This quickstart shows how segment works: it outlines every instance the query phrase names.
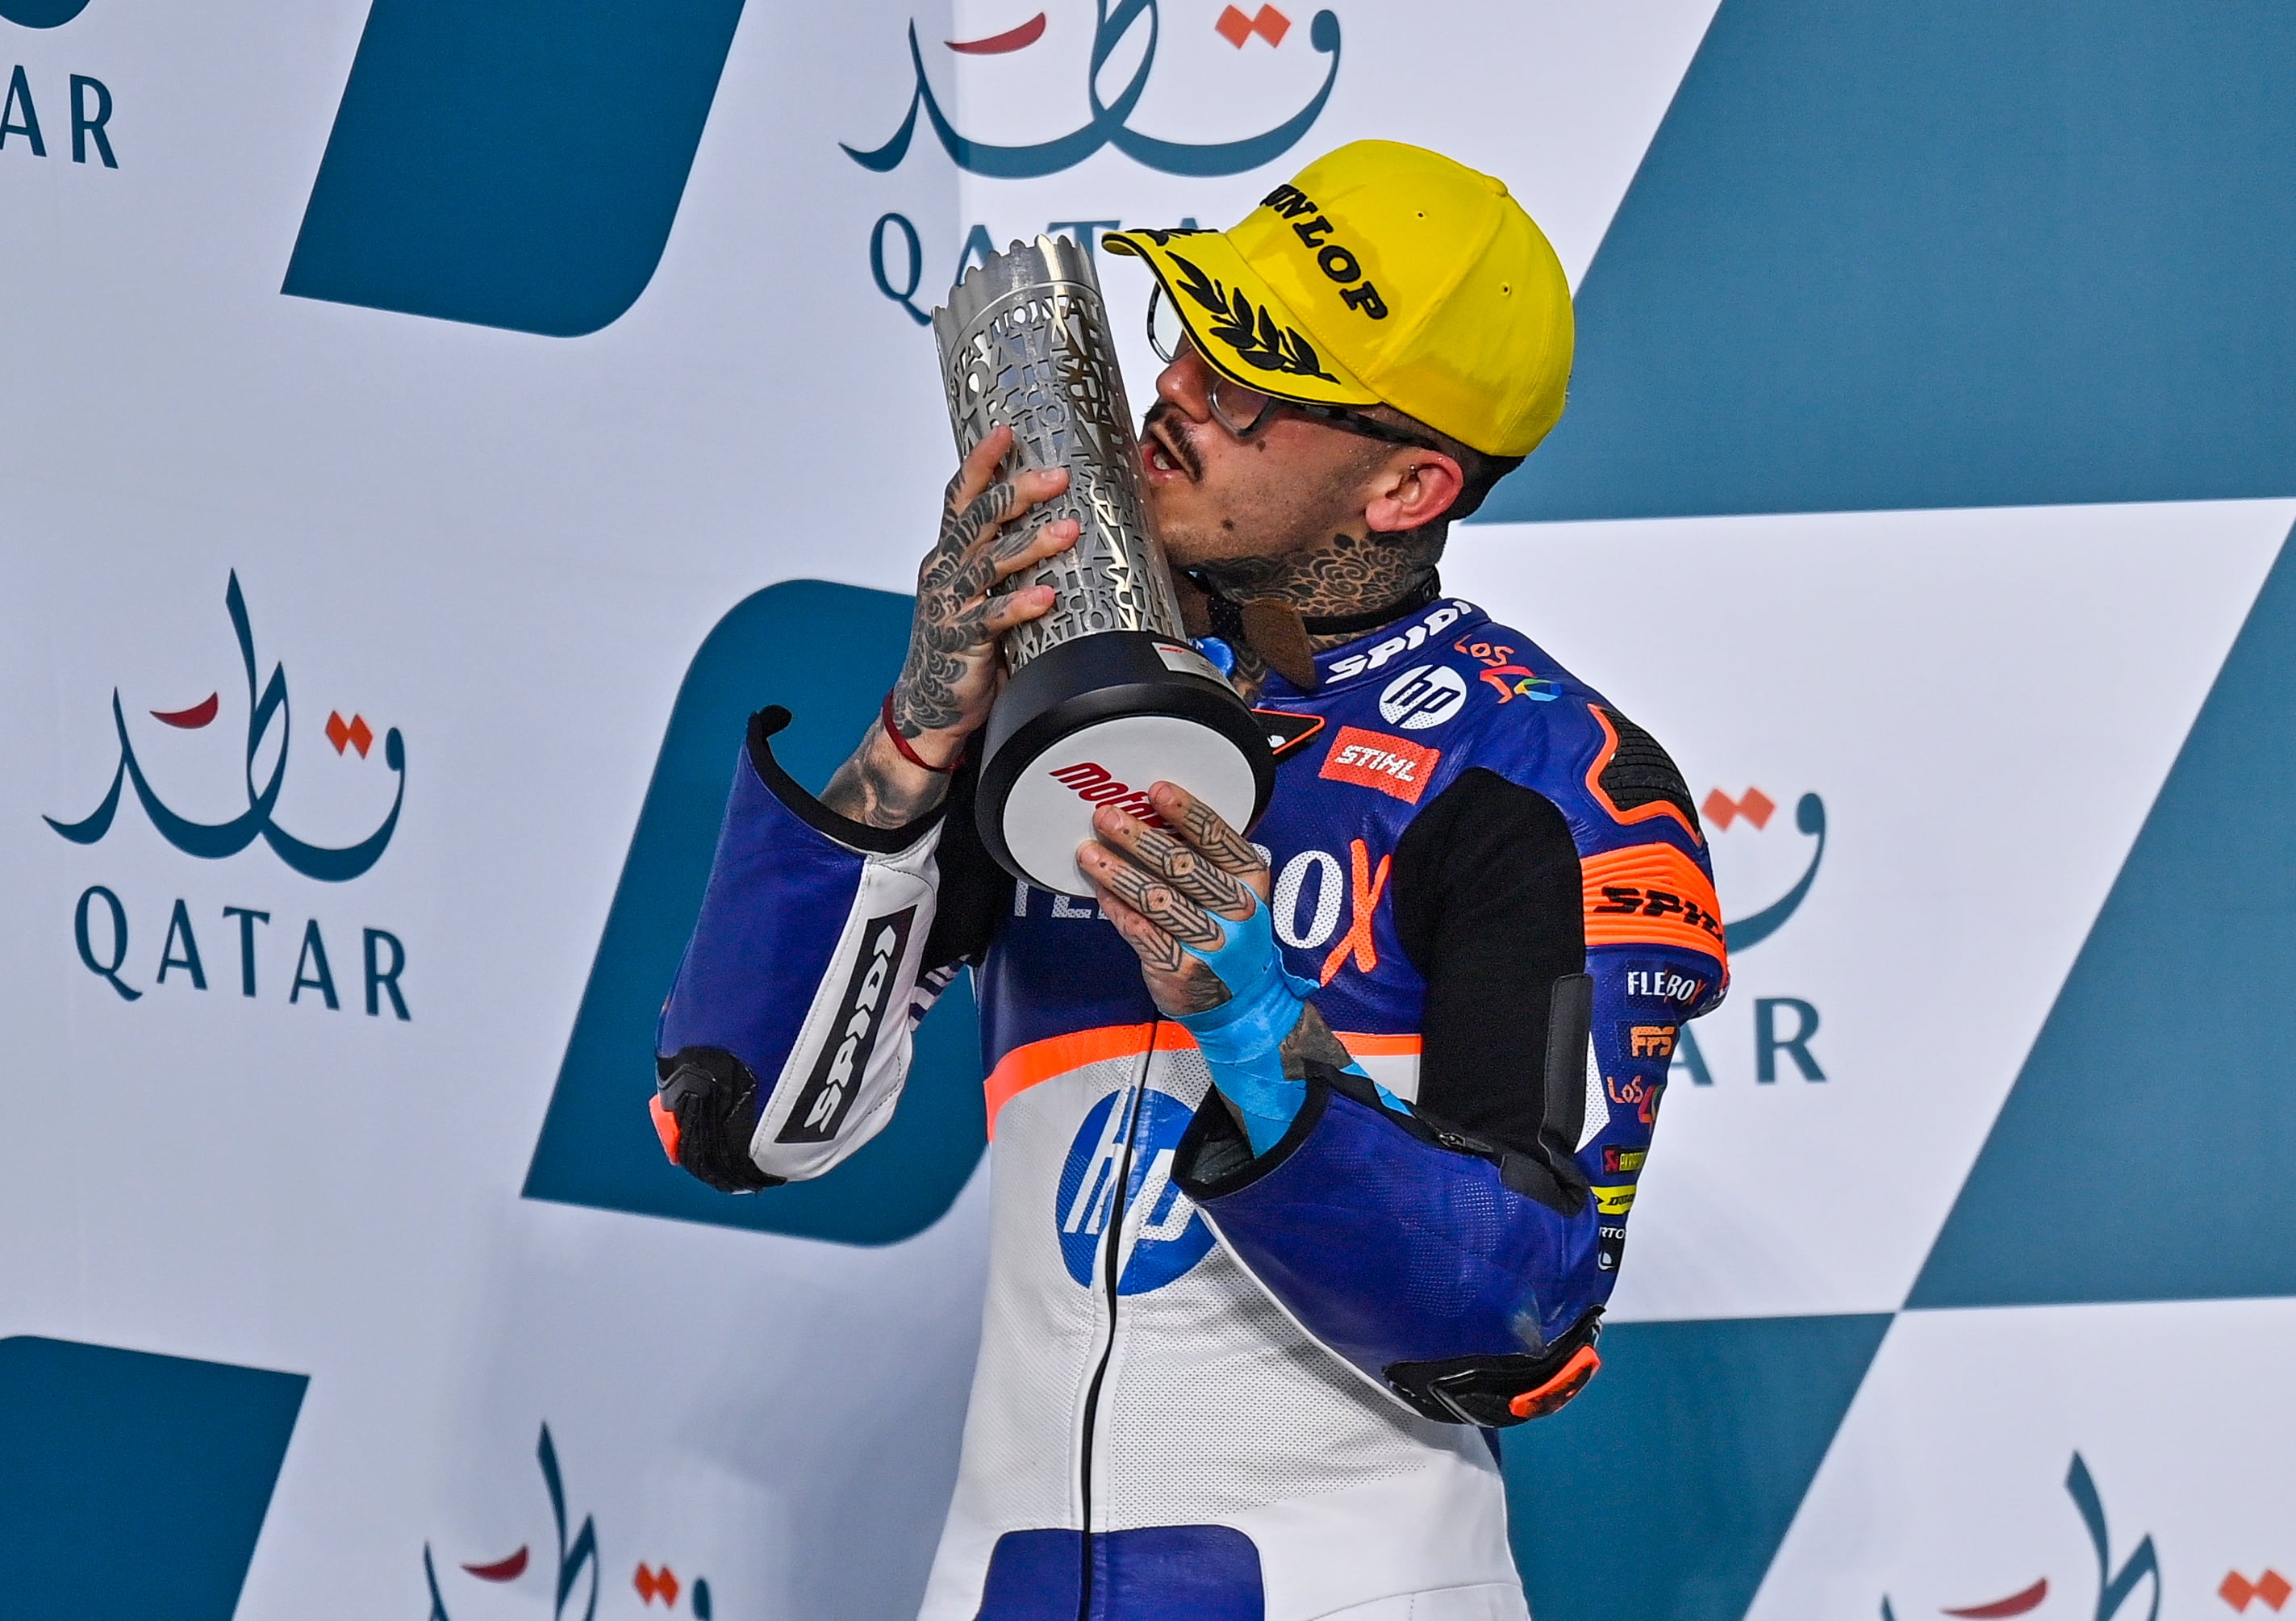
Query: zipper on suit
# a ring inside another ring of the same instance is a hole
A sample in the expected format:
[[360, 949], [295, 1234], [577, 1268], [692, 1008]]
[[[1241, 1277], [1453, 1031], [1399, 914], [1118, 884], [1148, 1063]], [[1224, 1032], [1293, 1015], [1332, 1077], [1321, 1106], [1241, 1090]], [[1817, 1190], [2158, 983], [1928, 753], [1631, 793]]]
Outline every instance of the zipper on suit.
[[1123, 1234], [1129, 1206], [1130, 1181], [1138, 1123], [1144, 1109], [1147, 1079], [1162, 1020], [1160, 1013], [1151, 1028], [1148, 1046], [1138, 1074], [1127, 1091], [1118, 1095], [1127, 1115], [1106, 1224], [1102, 1284], [1109, 1319], [1106, 1337], [1086, 1393], [1083, 1418], [1080, 1454], [1081, 1565], [1078, 1621], [1094, 1621], [1094, 1534], [1091, 1526], [1093, 1455], [1100, 1395], [1112, 1354], [1118, 1327], [1119, 1289], [1124, 1257]]

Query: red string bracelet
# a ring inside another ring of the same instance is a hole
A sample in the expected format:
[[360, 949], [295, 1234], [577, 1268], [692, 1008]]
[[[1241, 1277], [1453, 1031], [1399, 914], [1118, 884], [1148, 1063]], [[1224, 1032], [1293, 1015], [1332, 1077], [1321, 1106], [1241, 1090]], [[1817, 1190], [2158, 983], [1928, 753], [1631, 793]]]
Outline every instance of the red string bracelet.
[[953, 774], [958, 769], [962, 760], [946, 766], [937, 766], [922, 758], [899, 731], [895, 722], [893, 713], [893, 695], [890, 690], [884, 698], [881, 710], [881, 717], [883, 728], [902, 757], [920, 768], [937, 774]]

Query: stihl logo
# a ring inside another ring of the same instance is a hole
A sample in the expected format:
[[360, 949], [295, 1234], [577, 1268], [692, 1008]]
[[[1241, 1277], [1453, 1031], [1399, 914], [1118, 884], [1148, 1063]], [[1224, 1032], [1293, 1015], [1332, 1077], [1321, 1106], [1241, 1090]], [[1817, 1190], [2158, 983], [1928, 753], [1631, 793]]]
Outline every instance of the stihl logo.
[[1095, 804], [1107, 804], [1152, 827], [1163, 827], [1144, 789], [1136, 789], [1119, 780], [1103, 766], [1086, 761], [1049, 773], [1054, 778], [1073, 790], [1078, 797]]
[[1352, 727], [1341, 727], [1319, 774], [1323, 778], [1373, 788], [1414, 805], [1422, 796], [1441, 753], [1436, 749], [1417, 745], [1402, 739]]
[[779, 1136], [780, 1141], [824, 1141], [833, 1137], [850, 1107], [882, 1026], [885, 994], [901, 959], [915, 913], [914, 906], [872, 920], [861, 935], [865, 943], [821, 1053]]

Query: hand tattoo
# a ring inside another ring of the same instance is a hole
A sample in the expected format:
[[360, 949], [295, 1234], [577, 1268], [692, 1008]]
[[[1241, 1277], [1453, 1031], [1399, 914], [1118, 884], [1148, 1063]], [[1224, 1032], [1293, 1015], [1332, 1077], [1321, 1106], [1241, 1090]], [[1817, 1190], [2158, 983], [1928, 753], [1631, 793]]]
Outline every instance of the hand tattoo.
[[1203, 950], [1217, 950], [1226, 938], [1224, 929], [1204, 910], [1183, 894], [1169, 882], [1153, 876], [1129, 864], [1115, 863], [1098, 881], [1124, 903], [1177, 942]]
[[[1007, 454], [1010, 440], [978, 446], [944, 491], [942, 519], [937, 540], [920, 565], [912, 632], [904, 666], [891, 693], [890, 719], [900, 737], [912, 742], [937, 733], [926, 759], [947, 758], [985, 720], [998, 681], [998, 639], [1006, 629], [1044, 611], [1040, 598], [1020, 598], [996, 588], [1032, 554], [1040, 557], [1069, 543], [1039, 529], [1023, 531], [1005, 527], [1038, 501], [1058, 491], [1066, 474], [1057, 469], [996, 478], [970, 500], [959, 502], [976, 480], [992, 480], [991, 457]], [[879, 828], [906, 826], [939, 804], [947, 792], [947, 777], [903, 758], [874, 725], [824, 791], [823, 803], [836, 813]]]
[[996, 579], [996, 564], [1027, 543], [1028, 537], [1005, 535], [1000, 545], [972, 556], [975, 540], [1012, 514], [1018, 495], [1010, 480], [1000, 480], [960, 512], [955, 506], [957, 485], [949, 486], [940, 536], [921, 567], [912, 637], [906, 662], [894, 689], [894, 720], [906, 738], [957, 726], [970, 718], [957, 687], [994, 646], [983, 626], [989, 603], [973, 603]]
[[1095, 817], [1095, 844], [1080, 858], [1111, 919], [1139, 956], [1152, 995], [1168, 1016], [1183, 1016], [1209, 1010], [1230, 1000], [1232, 992], [1193, 950], [1216, 951], [1228, 937], [1222, 919], [1236, 923], [1250, 916], [1267, 890], [1268, 876], [1264, 859], [1208, 806], [1170, 785], [1159, 785], [1153, 794], [1164, 827], [1151, 827], [1104, 810]]
[[1226, 874], [1239, 876], [1256, 871], [1266, 866], [1261, 855], [1240, 834], [1201, 801], [1192, 801], [1182, 815], [1182, 827], [1192, 843]]
[[1157, 829], [1144, 829], [1135, 835], [1128, 854], [1133, 862], [1171, 885], [1182, 896], [1197, 906], [1237, 920], [1249, 917], [1253, 909], [1250, 893], [1240, 880], [1169, 834]]
[[1167, 1016], [1180, 1017], [1208, 1011], [1229, 1000], [1233, 992], [1201, 960], [1185, 952], [1171, 934], [1138, 913], [1119, 909], [1109, 911], [1111, 921], [1141, 959], [1144, 972], [1150, 976], [1152, 994], [1160, 975], [1164, 993], [1154, 996], [1160, 1008]]

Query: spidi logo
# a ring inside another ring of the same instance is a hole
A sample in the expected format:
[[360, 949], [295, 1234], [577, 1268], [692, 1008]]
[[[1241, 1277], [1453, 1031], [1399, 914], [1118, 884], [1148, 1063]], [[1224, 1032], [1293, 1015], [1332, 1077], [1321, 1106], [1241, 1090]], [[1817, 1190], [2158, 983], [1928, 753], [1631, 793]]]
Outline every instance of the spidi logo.
[[[1735, 794], [1717, 786], [1699, 803], [1719, 886], [1734, 911], [1750, 892], [1763, 902], [1728, 919], [1725, 927], [1736, 1001], [1751, 998], [1752, 1011], [1752, 1081], [1770, 1085], [1790, 1073], [1806, 1082], [1824, 1082], [1829, 1078], [1813, 1043], [1823, 1024], [1818, 1005], [1805, 995], [1763, 994], [1765, 959], [1750, 959], [1749, 954], [1780, 932], [1801, 909], [1816, 881], [1826, 847], [1827, 819], [1824, 800], [1812, 791], [1798, 796], [1789, 827], [1778, 801], [1757, 785]], [[1673, 1054], [1673, 1066], [1698, 1087], [1716, 1084], [1716, 1057], [1702, 1048], [1698, 1027], [1684, 1024]], [[1710, 1016], [1705, 1041], [1714, 1041], [1718, 1030]]]
[[[260, 843], [292, 874], [324, 883], [344, 884], [370, 871], [390, 846], [404, 805], [407, 754], [402, 733], [390, 726], [379, 739], [365, 713], [333, 709], [315, 730], [351, 777], [366, 766], [388, 778], [388, 802], [365, 835], [340, 846], [306, 840], [283, 827], [279, 815], [296, 733], [285, 667], [276, 662], [260, 680], [252, 623], [235, 571], [229, 577], [223, 600], [238, 652], [244, 696], [226, 705], [222, 684], [190, 704], [150, 710], [134, 724], [117, 687], [110, 704], [117, 754], [108, 787], [93, 810], [74, 821], [44, 816], [47, 827], [74, 845], [100, 846], [117, 830], [129, 792], [153, 831], [174, 851], [205, 861], [228, 860]], [[259, 965], [272, 951], [272, 909], [232, 903], [202, 918], [178, 895], [168, 910], [151, 984], [204, 992], [209, 989], [207, 955], [235, 932], [241, 994], [252, 1000], [277, 978], [284, 956], [266, 973]], [[136, 909], [120, 896], [138, 886], [105, 881], [86, 885], [73, 909], [73, 937], [80, 962], [127, 1002], [142, 1000], [135, 941], [149, 934], [131, 926]], [[390, 930], [369, 926], [358, 930], [365, 1011], [378, 1017], [386, 1003], [398, 1021], [411, 1018], [402, 982], [407, 962], [405, 942]], [[310, 1000], [339, 1012], [343, 1000], [322, 921], [313, 916], [305, 922], [284, 1000], [293, 1005]], [[211, 799], [224, 780], [241, 804], [236, 813], [215, 820], [178, 810], [161, 789], [172, 771], [188, 794]], [[160, 914], [156, 899], [148, 903], [146, 932]], [[371, 785], [363, 797], [379, 800], [382, 785]], [[187, 751], [176, 740], [184, 733], [197, 739]], [[358, 791], [339, 781], [343, 794]]]
[[778, 1141], [825, 1143], [835, 1136], [858, 1092], [857, 1080], [865, 1072], [885, 1019], [884, 992], [898, 964], [902, 960], [917, 909], [914, 905], [870, 920], [863, 934], [870, 947], [857, 960], [832, 1028], [840, 1032], [836, 1046], [826, 1046], [797, 1097]]
[[[113, 95], [103, 80], [86, 73], [71, 72], [53, 76], [42, 84], [37, 74], [20, 62], [10, 65], [4, 98], [0, 98], [0, 159], [45, 160], [50, 156], [50, 135], [62, 136], [55, 127], [59, 119], [69, 118], [69, 149], [72, 163], [117, 169], [119, 166], [108, 128], [114, 111]], [[0, 0], [0, 20], [23, 29], [43, 30], [62, 27], [81, 14], [89, 0]], [[44, 126], [39, 106], [44, 98], [49, 106], [49, 122]], [[58, 155], [66, 144], [59, 137]]]
[[[825, 781], [881, 704], [887, 674], [904, 658], [914, 605], [909, 597], [813, 580], [768, 586], [731, 610], [697, 650], [678, 691], [523, 1188], [527, 1197], [860, 1246], [900, 1243], [927, 1230], [951, 1207], [981, 1156], [986, 1139], [980, 1039], [969, 984], [959, 976], [916, 1030], [906, 1087], [889, 1123], [834, 1173], [750, 1198], [728, 1198], [667, 1162], [650, 1131], [630, 1130], [630, 1055], [650, 1053], [664, 995], [676, 976], [711, 874], [726, 783], [750, 766], [736, 757], [756, 705], [759, 669], [781, 671], [775, 695], [795, 717], [771, 742], [775, 758], [800, 781]], [[869, 1061], [863, 1042], [882, 1039], [883, 1004], [868, 983], [874, 950], [840, 1006], [839, 1053], [850, 1038], [854, 1074]], [[832, 1051], [823, 1090], [800, 1120], [837, 1083], [839, 1061]], [[882, 938], [890, 919], [872, 919], [872, 941]], [[897, 961], [901, 946], [887, 941], [884, 957]]]
[[[1071, 170], [1103, 151], [1112, 151], [1156, 173], [1213, 178], [1243, 174], [1280, 160], [1307, 136], [1327, 103], [1340, 72], [1342, 29], [1335, 12], [1319, 9], [1305, 23], [1274, 3], [1218, 11], [1176, 7], [1170, 32], [1160, 0], [1096, 0], [1090, 11], [1071, 0], [988, 34], [937, 40], [912, 20], [906, 33], [908, 104], [891, 135], [874, 144], [840, 143], [851, 160], [873, 173], [889, 173], [908, 159], [922, 128], [958, 169], [988, 178], [1029, 181]], [[972, 223], [945, 278], [906, 216], [889, 211], [873, 226], [868, 244], [871, 274], [879, 291], [922, 325], [937, 287], [951, 284], [1003, 244], [985, 223]], [[1196, 142], [1149, 132], [1157, 86], [1175, 76], [1218, 89], [1226, 105], [1289, 109], [1274, 125]], [[974, 109], [990, 107], [1028, 126], [1026, 140], [996, 142], [962, 128], [947, 109], [959, 103]], [[1090, 254], [1102, 234], [1123, 228], [1118, 218], [1068, 218], [1043, 221], [1046, 234], [1070, 235]]]

